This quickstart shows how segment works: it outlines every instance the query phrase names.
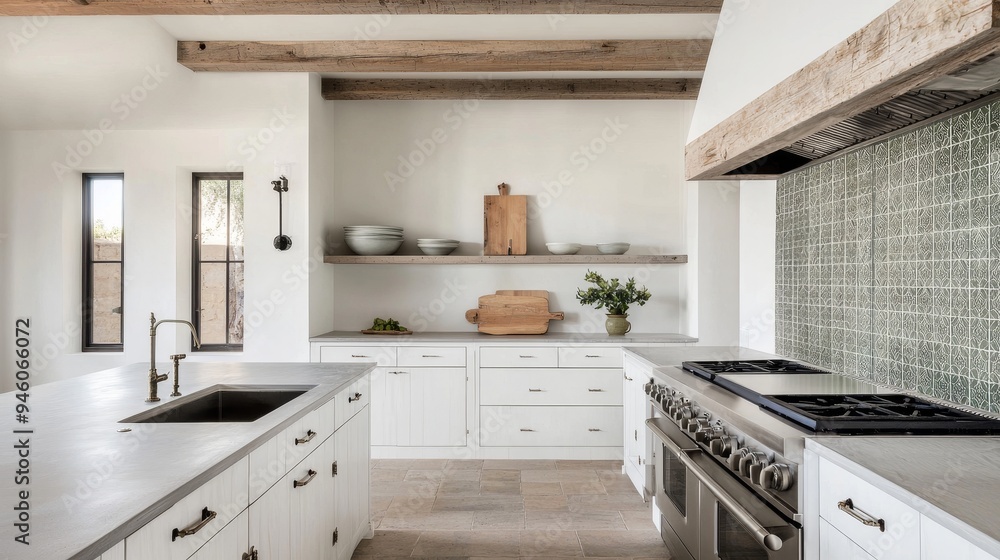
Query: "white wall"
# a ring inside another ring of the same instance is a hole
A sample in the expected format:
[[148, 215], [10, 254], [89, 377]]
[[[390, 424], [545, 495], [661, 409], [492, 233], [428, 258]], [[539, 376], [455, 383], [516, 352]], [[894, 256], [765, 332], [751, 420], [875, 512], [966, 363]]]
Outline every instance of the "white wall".
[[688, 138], [692, 141], [871, 21], [899, 0], [848, 0], [826, 1], [778, 0], [725, 0], [720, 16]]
[[775, 277], [776, 181], [742, 181], [740, 185], [739, 202], [739, 238], [740, 242], [739, 261], [740, 293], [740, 345], [767, 352], [775, 352]]
[[308, 204], [310, 269], [309, 276], [309, 332], [311, 336], [322, 334], [334, 328], [334, 268], [321, 262], [324, 256], [333, 252], [333, 245], [342, 238], [334, 222], [334, 103], [323, 99], [321, 93], [321, 80], [319, 75], [311, 75], [309, 87], [309, 200]]
[[733, 182], [701, 182], [691, 184], [693, 190], [697, 191], [697, 206], [691, 210], [697, 215], [697, 249], [690, 274], [695, 275], [692, 281], [697, 285], [697, 296], [691, 299], [697, 304], [699, 345], [738, 345], [740, 292], [739, 283], [739, 254], [742, 241], [739, 236], [740, 220], [740, 192]]
[[[387, 224], [404, 226], [406, 241], [400, 253], [416, 254], [415, 240], [424, 236], [461, 239], [461, 254], [481, 254], [483, 234], [483, 195], [496, 193], [498, 183], [509, 182], [513, 194], [529, 194], [528, 254], [546, 254], [546, 241], [578, 242], [588, 245], [609, 241], [631, 241], [633, 253], [688, 254], [696, 245], [686, 232], [686, 190], [682, 179], [683, 149], [692, 104], [688, 102], [638, 101], [338, 102], [334, 152], [335, 224]], [[338, 265], [334, 287], [336, 327], [351, 330], [367, 327], [374, 316], [392, 316], [414, 330], [471, 331], [476, 328], [465, 321], [464, 312], [477, 306], [477, 297], [502, 289], [544, 289], [550, 291], [550, 309], [566, 312], [565, 322], [552, 322], [551, 330], [603, 332], [604, 314], [581, 306], [573, 295], [583, 284], [586, 265], [434, 266]], [[686, 265], [605, 265], [590, 267], [608, 276], [638, 278], [654, 296], [646, 306], [629, 309], [635, 332], [686, 332], [688, 305], [684, 279]]]

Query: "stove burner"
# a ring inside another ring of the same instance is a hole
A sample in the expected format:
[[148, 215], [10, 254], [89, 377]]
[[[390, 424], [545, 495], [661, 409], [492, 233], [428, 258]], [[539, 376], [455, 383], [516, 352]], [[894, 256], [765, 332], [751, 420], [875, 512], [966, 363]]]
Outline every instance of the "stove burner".
[[936, 404], [917, 397], [900, 394], [884, 394], [880, 395], [775, 395], [762, 397], [760, 406], [764, 409], [789, 419], [813, 431], [847, 434], [872, 433], [980, 434], [1000, 434], [1000, 421], [981, 416], [943, 405]]
[[715, 361], [693, 361], [683, 362], [682, 367], [700, 377], [713, 381], [718, 374], [729, 374], [733, 373], [744, 374], [789, 373], [830, 373], [825, 371], [793, 361], [778, 359], [765, 360]]

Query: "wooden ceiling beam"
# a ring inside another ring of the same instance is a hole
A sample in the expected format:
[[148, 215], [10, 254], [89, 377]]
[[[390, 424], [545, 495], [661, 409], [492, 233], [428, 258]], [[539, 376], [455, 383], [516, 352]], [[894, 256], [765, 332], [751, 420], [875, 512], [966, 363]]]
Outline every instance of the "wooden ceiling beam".
[[700, 85], [701, 79], [563, 79], [507, 80], [401, 79], [383, 80], [323, 78], [322, 83], [322, 96], [328, 100], [444, 100], [459, 99], [504, 100], [623, 99], [696, 100]]
[[1000, 48], [1000, 0], [901, 0], [873, 21], [687, 145], [686, 150], [686, 175], [689, 180], [735, 179], [793, 143], [919, 87], [932, 79], [956, 70]]
[[474, 72], [480, 73], [524, 71], [704, 71], [712, 40], [571, 40], [475, 41], [336, 41], [292, 42], [178, 41], [178, 63], [196, 71], [273, 72]]
[[40, 0], [0, 0], [0, 15], [10, 16], [61, 15], [314, 15], [382, 14], [403, 15], [431, 14], [438, 15], [474, 15], [497, 14], [519, 15], [534, 14], [694, 14], [701, 13], [716, 14], [720, 12], [723, 0], [577, 0], [555, 1], [533, 0], [318, 0]]

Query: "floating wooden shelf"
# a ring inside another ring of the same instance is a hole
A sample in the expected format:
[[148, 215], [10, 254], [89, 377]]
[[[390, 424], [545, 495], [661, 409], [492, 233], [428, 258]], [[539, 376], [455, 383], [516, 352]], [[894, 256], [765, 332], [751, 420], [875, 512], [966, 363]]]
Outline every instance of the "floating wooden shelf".
[[334, 255], [324, 257], [324, 262], [330, 264], [434, 264], [438, 265], [459, 264], [679, 264], [688, 262], [688, 255], [535, 255], [513, 256], [450, 256], [404, 255], [378, 256]]

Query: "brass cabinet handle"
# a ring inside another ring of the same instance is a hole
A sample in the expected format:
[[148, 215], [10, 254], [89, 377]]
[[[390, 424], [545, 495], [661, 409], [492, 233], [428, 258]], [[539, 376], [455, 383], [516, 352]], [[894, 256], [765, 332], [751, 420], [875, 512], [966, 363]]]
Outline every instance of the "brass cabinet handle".
[[590, 432], [599, 432], [603, 430], [595, 428], [591, 428], [587, 430]]
[[295, 445], [304, 444], [309, 442], [318, 434], [311, 430], [307, 430], [306, 437], [302, 438], [295, 438]]
[[307, 476], [301, 480], [293, 480], [293, 488], [303, 487], [310, 483], [317, 475], [317, 471], [311, 470], [311, 469], [307, 471]]
[[209, 510], [207, 506], [202, 510], [202, 519], [195, 524], [183, 529], [174, 528], [172, 531], [172, 542], [179, 538], [182, 538], [196, 534], [203, 528], [217, 517], [217, 512]]
[[531, 355], [519, 355], [519, 358], [524, 359], [532, 359], [536, 357], [532, 355]]
[[348, 401], [349, 403], [358, 401], [362, 398], [362, 393], [358, 392], [356, 392], [353, 397], [349, 396]]
[[532, 429], [522, 428], [519, 430], [522, 432], [534, 432], [536, 431]]
[[603, 356], [597, 355], [585, 355], [585, 358], [599, 358]]
[[838, 502], [838, 508], [843, 511], [856, 520], [867, 526], [879, 528], [880, 532], [885, 532], [885, 521], [880, 518], [876, 518], [870, 514], [854, 506], [852, 499], [848, 499]]
[[402, 375], [409, 374], [409, 372], [403, 371], [391, 371], [388, 373], [395, 375]]
[[539, 389], [529, 388], [529, 392], [544, 392], [544, 390], [543, 389]]
[[352, 354], [351, 357], [354, 358], [370, 358], [370, 356], [364, 355], [358, 355]]
[[440, 358], [443, 356], [437, 355], [429, 355], [425, 354], [421, 356], [424, 358]]
[[590, 392], [604, 392], [604, 389], [595, 389], [591, 388], [587, 390]]

